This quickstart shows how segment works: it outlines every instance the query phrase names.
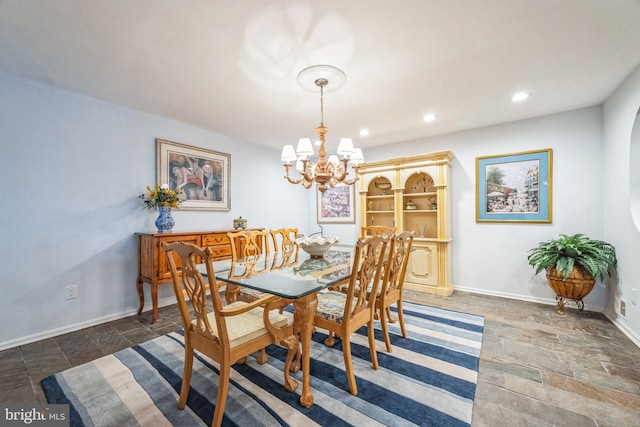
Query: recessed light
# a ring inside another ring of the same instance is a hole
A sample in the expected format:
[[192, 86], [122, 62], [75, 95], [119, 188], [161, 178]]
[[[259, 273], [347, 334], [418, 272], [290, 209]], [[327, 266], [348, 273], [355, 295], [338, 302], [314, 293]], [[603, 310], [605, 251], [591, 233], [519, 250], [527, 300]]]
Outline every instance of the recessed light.
[[433, 113], [428, 113], [424, 115], [422, 120], [427, 123], [435, 121], [437, 117], [437, 115]]
[[514, 102], [520, 102], [526, 100], [530, 95], [530, 93], [528, 92], [518, 92], [513, 95], [512, 94], [511, 100]]
[[370, 135], [370, 131], [367, 129], [361, 129], [359, 133], [359, 135], [365, 137]]

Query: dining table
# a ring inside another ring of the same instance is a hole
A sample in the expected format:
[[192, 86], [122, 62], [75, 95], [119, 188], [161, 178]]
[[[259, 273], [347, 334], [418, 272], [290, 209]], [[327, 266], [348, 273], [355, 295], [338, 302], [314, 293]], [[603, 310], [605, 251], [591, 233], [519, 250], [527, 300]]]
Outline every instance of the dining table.
[[275, 252], [248, 259], [225, 260], [213, 262], [214, 273], [217, 281], [248, 288], [277, 296], [283, 299], [283, 305], [293, 304], [294, 330], [301, 342], [302, 387], [300, 402], [303, 407], [313, 406], [313, 394], [310, 386], [311, 340], [314, 327], [314, 318], [318, 301], [318, 294], [328, 288], [349, 280], [353, 262], [354, 246], [337, 244], [333, 246], [321, 256], [312, 256], [298, 247], [292, 252]]

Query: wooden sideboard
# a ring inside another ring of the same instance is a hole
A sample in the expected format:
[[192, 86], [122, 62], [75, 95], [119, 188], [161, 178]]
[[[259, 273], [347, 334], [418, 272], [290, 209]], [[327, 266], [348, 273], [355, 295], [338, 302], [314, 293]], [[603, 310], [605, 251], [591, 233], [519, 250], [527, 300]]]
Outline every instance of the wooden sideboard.
[[[156, 232], [142, 233], [136, 233], [139, 241], [139, 255], [137, 287], [139, 302], [138, 314], [141, 314], [144, 307], [144, 297], [143, 282], [149, 283], [151, 287], [151, 297], [153, 308], [152, 323], [156, 322], [158, 314], [158, 288], [160, 284], [171, 282], [172, 280], [167, 258], [162, 247], [163, 242], [169, 243], [180, 241], [191, 243], [201, 247], [210, 247], [217, 259], [231, 259], [231, 248], [227, 232], [239, 231], [232, 229], [223, 230], [193, 231], [176, 231], [160, 233]], [[250, 230], [263, 230], [261, 227]]]

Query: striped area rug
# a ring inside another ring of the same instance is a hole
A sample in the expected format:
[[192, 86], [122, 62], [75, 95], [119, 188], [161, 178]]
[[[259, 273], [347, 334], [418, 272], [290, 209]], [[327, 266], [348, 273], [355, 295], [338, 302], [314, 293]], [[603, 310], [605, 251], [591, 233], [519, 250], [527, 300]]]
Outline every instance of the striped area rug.
[[[268, 346], [269, 362], [259, 366], [251, 356], [246, 365], [235, 365], [231, 372], [231, 380], [223, 425], [234, 426], [341, 426], [345, 425], [366, 426], [469, 426], [471, 419], [484, 321], [482, 317], [409, 303], [404, 308], [408, 339], [402, 339], [397, 322], [389, 325], [394, 352], [387, 354], [381, 332], [376, 329], [379, 370], [375, 371], [371, 368], [365, 327], [352, 337], [352, 354], [359, 396], [350, 395], [339, 339], [332, 349], [322, 343], [326, 335], [320, 331], [314, 334], [312, 343], [311, 384], [315, 404], [310, 408], [303, 408], [299, 403], [300, 383], [297, 392], [287, 392], [283, 386], [283, 368], [286, 352], [278, 346]], [[177, 410], [177, 403], [180, 386], [184, 351], [182, 333], [175, 332], [48, 377], [41, 382], [49, 404], [70, 403], [71, 426], [209, 426], [212, 419], [218, 379], [217, 364], [202, 356], [196, 357], [187, 409]], [[294, 375], [301, 380], [301, 371]]]

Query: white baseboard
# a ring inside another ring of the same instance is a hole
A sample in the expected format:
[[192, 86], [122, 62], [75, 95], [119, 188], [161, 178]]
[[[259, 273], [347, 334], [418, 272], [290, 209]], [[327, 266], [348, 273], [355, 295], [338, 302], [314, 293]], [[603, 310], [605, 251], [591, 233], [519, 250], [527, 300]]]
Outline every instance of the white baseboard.
[[[486, 295], [518, 300], [544, 304], [547, 305], [557, 305], [556, 299], [552, 298], [522, 297], [524, 296], [519, 295], [501, 292], [489, 291], [481, 289], [460, 287], [456, 286], [456, 290], [472, 293]], [[588, 311], [599, 312], [603, 312], [606, 307], [599, 305], [586, 305], [585, 303], [584, 309]]]
[[640, 348], [640, 337], [636, 333], [629, 329], [624, 319], [620, 319], [618, 315], [609, 311], [606, 311], [602, 313], [623, 333], [637, 346]]
[[[137, 313], [137, 309], [131, 309], [115, 313], [109, 315], [70, 325], [60, 328], [53, 329], [39, 333], [30, 335], [7, 341], [0, 342], [0, 351], [28, 344], [42, 340], [94, 326], [111, 321], [131, 316]], [[161, 307], [177, 303], [175, 297], [171, 296], [162, 299], [158, 301], [158, 306]], [[142, 311], [148, 311], [153, 308], [150, 307]]]
[[[584, 310], [602, 313], [624, 334], [637, 346], [640, 348], [640, 337], [631, 330], [628, 327], [624, 319], [620, 319], [618, 315], [605, 310], [604, 306], [585, 305]], [[556, 306], [556, 299], [546, 298], [541, 298], [521, 297], [523, 296], [499, 292], [489, 292], [485, 290], [470, 288], [456, 287], [457, 290], [473, 293], [493, 296], [532, 302]]]

